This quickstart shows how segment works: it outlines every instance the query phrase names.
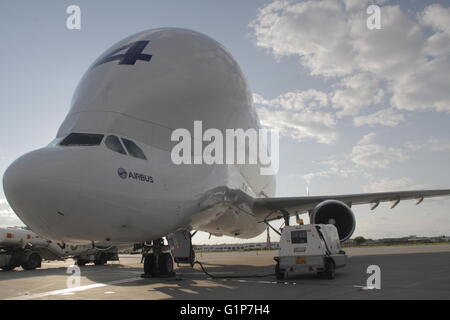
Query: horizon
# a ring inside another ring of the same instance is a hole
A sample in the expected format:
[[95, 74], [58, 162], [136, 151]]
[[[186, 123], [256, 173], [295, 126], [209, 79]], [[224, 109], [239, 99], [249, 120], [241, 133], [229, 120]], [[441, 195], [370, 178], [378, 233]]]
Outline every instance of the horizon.
[[[173, 0], [163, 2], [134, 1], [132, 6], [118, 1], [81, 1], [75, 1], [81, 10], [80, 30], [69, 30], [66, 26], [68, 1], [49, 1], [37, 2], [3, 1], [0, 5], [0, 31], [6, 49], [0, 53], [0, 85], [4, 90], [0, 98], [0, 176], [20, 155], [48, 144], [54, 137], [69, 109], [73, 93], [84, 72], [106, 48], [133, 33], [168, 25], [202, 32], [221, 43], [235, 58], [247, 79], [262, 126], [280, 130], [280, 158], [276, 197], [296, 196], [317, 195], [446, 188], [450, 187], [450, 61], [449, 1], [355, 1], [345, 0], [216, 2], [201, 0], [189, 3]], [[355, 234], [364, 234], [371, 238], [394, 237], [409, 234], [450, 234], [449, 197], [426, 199], [418, 206], [411, 200], [401, 202], [393, 211], [387, 202], [371, 212], [369, 204], [352, 206], [357, 220]], [[0, 227], [21, 223], [7, 203], [1, 183], [0, 188]], [[381, 7], [381, 30], [366, 29], [367, 6], [374, 2]], [[216, 244], [221, 238], [200, 231], [192, 242], [204, 241]], [[253, 242], [266, 237], [265, 232], [253, 239], [225, 238], [235, 243]], [[282, 225], [282, 220], [272, 223], [276, 229]]]

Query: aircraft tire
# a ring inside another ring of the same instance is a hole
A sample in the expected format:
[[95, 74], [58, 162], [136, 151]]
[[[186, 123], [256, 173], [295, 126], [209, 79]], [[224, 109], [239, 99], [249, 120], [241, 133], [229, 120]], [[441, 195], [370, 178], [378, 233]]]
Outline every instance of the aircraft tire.
[[275, 267], [275, 275], [277, 280], [283, 280], [285, 276], [284, 275], [284, 271], [283, 273], [281, 269], [280, 271], [279, 263], [278, 261]]
[[147, 254], [144, 259], [144, 274], [147, 275], [153, 276], [156, 275], [157, 269], [156, 262], [156, 258], [154, 254]]
[[328, 279], [334, 279], [335, 277], [335, 265], [332, 259], [326, 259], [325, 262], [325, 267], [324, 276]]
[[97, 257], [98, 258], [94, 260], [94, 264], [97, 266], [105, 265], [107, 263], [107, 259], [105, 255], [104, 254], [101, 254]]
[[40, 267], [42, 259], [40, 255], [38, 253], [34, 252], [30, 254], [29, 255], [26, 262], [25, 263], [21, 265], [23, 269], [28, 270], [32, 270], [37, 268]]
[[6, 271], [11, 271], [15, 269], [15, 266], [4, 266], [0, 268], [3, 270]]
[[172, 255], [169, 253], [162, 253], [159, 257], [159, 270], [161, 275], [165, 276], [169, 276], [173, 274], [174, 272], [174, 265]]
[[81, 266], [85, 266], [87, 262], [88, 261], [83, 259], [77, 258], [76, 261], [76, 265]]

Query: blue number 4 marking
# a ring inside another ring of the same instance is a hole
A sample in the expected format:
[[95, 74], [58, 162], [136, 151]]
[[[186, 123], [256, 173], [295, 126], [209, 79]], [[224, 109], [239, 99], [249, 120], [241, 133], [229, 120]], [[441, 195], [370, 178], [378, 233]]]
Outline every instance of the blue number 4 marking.
[[[99, 65], [112, 61], [119, 60], [118, 65], [134, 65], [137, 60], [147, 61], [151, 61], [152, 55], [147, 54], [143, 54], [142, 52], [150, 41], [136, 41], [121, 47], [117, 49], [103, 57], [98, 60], [92, 67], [93, 68]], [[116, 54], [124, 50], [127, 51], [121, 54]]]

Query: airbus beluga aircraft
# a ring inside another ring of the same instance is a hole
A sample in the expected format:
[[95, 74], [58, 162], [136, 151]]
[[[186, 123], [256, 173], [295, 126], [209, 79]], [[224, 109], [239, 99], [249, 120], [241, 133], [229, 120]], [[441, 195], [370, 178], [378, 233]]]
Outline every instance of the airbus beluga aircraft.
[[[172, 132], [179, 128], [193, 129], [194, 121], [202, 121], [204, 128], [215, 128], [223, 132], [227, 129], [258, 129], [260, 125], [245, 78], [233, 57], [218, 43], [205, 35], [189, 30], [169, 28], [145, 31], [131, 36], [115, 44], [97, 59], [87, 70], [74, 93], [70, 110], [53, 141], [45, 147], [25, 154], [10, 165], [3, 177], [4, 191], [10, 205], [27, 226], [43, 237], [69, 243], [91, 243], [101, 245], [107, 243], [153, 243], [153, 251], [145, 257], [144, 272], [152, 274], [159, 268], [160, 273], [170, 273], [173, 268], [172, 255], [161, 252], [163, 236], [170, 240], [175, 261], [193, 262], [194, 256], [191, 247], [191, 231], [195, 230], [247, 239], [261, 234], [272, 220], [284, 218], [288, 225], [290, 216], [309, 213], [311, 223], [333, 223], [337, 228], [341, 241], [347, 240], [352, 235], [356, 224], [351, 205], [370, 203], [374, 207], [384, 201], [393, 201], [395, 206], [402, 200], [449, 195], [450, 190], [429, 190], [279, 198], [275, 197], [275, 180], [273, 175], [260, 175], [260, 165], [204, 164], [174, 164], [170, 158], [174, 143], [171, 139]], [[180, 248], [189, 248], [181, 253]]]

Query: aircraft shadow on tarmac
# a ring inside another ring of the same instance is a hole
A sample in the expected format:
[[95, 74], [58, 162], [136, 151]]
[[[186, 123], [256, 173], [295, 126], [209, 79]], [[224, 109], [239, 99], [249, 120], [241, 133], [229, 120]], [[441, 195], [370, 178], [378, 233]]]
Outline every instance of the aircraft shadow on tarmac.
[[[82, 285], [97, 283], [104, 283], [114, 288], [136, 288], [139, 295], [130, 296], [131, 299], [152, 299], [156, 296], [162, 299], [307, 299], [315, 298], [326, 299], [368, 298], [399, 299], [448, 299], [450, 264], [450, 253], [424, 253], [420, 254], [405, 254], [352, 257], [345, 268], [336, 270], [336, 278], [332, 280], [324, 279], [312, 274], [278, 281], [274, 275], [258, 278], [251, 278], [246, 276], [273, 274], [274, 266], [270, 264], [259, 266], [237, 264], [205, 263], [204, 265], [208, 272], [217, 277], [240, 276], [233, 279], [212, 279], [201, 271], [198, 265], [193, 268], [182, 266], [176, 268], [177, 277], [139, 279], [143, 265], [138, 263], [128, 264], [114, 263], [103, 266], [88, 265], [81, 267], [81, 277], [90, 281], [82, 281]], [[38, 277], [63, 276], [57, 282], [61, 281], [61, 289], [65, 288], [65, 280], [67, 276], [67, 266], [44, 266], [43, 269], [27, 271], [20, 268], [15, 271], [0, 272], [0, 281]], [[378, 265], [381, 269], [382, 290], [361, 291], [361, 287], [365, 286], [369, 275], [366, 268], [371, 265]], [[137, 277], [138, 281], [110, 282]]]
[[[323, 279], [314, 274], [308, 275], [301, 275], [284, 280], [276, 280], [274, 273], [274, 266], [270, 265], [261, 266], [239, 265], [227, 265], [211, 263], [203, 263], [204, 267], [215, 278], [212, 278], [201, 270], [198, 265], [193, 268], [181, 265], [179, 266], [175, 265], [176, 277], [166, 277], [148, 278], [149, 281], [157, 282], [195, 280], [244, 280], [261, 281], [282, 282], [298, 280], [308, 280], [317, 282]], [[119, 263], [114, 263], [101, 266], [89, 265], [80, 267], [81, 276], [98, 283], [107, 282], [125, 278], [137, 277], [143, 272], [142, 267], [132, 267]], [[0, 271], [0, 281], [5, 280], [11, 280], [35, 277], [54, 276], [69, 276], [72, 274], [67, 272], [69, 266], [46, 266], [45, 268], [33, 270], [24, 270], [20, 267], [12, 271]], [[113, 285], [125, 286], [135, 285], [136, 286], [148, 284], [148, 282], [130, 282]], [[336, 272], [336, 279], [346, 277], [346, 273], [340, 270]], [[233, 279], [227, 279], [230, 275]]]

